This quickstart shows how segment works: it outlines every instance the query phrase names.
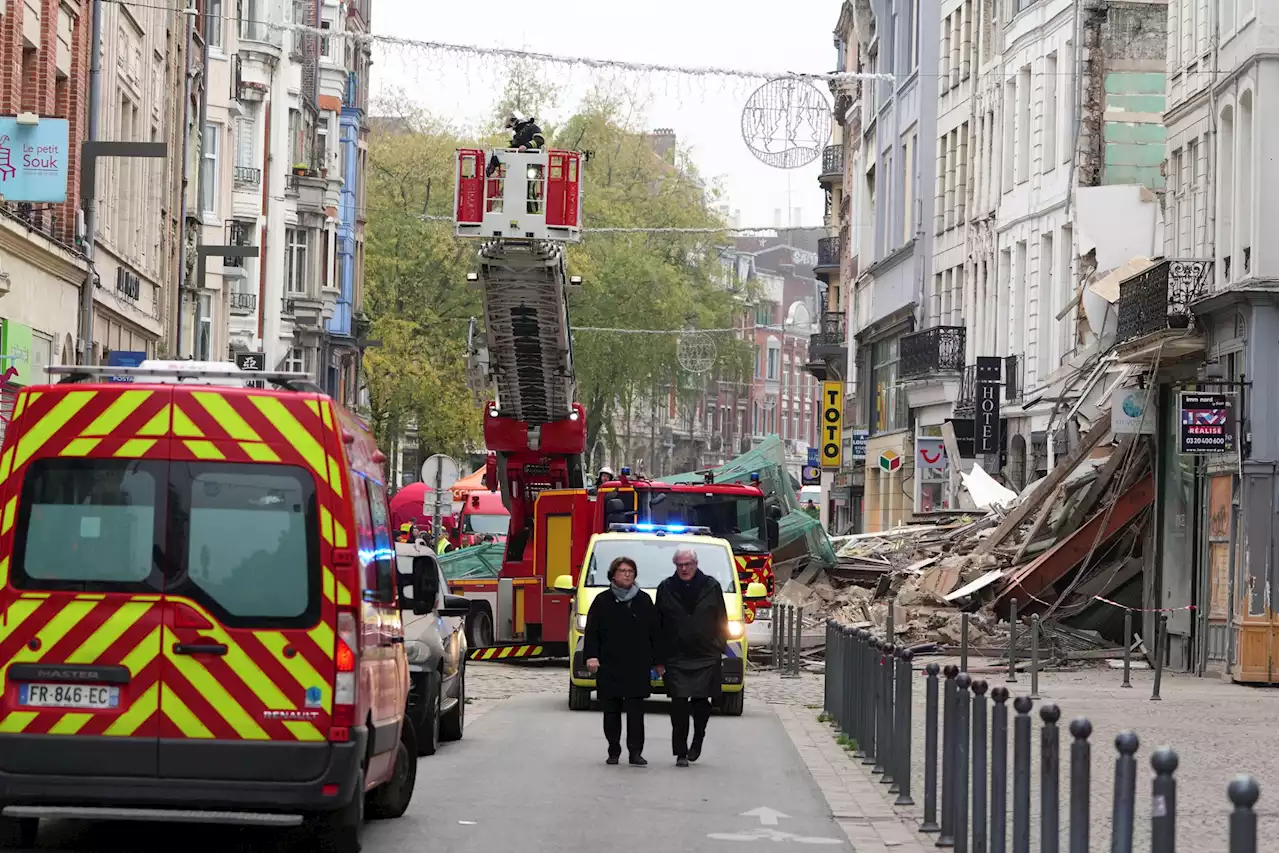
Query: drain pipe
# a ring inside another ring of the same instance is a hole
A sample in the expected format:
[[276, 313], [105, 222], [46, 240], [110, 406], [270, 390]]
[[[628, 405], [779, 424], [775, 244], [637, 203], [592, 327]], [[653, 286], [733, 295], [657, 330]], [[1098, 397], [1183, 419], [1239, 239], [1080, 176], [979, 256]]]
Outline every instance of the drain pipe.
[[195, 9], [189, 9], [184, 13], [188, 16], [187, 27], [182, 138], [182, 188], [180, 202], [179, 262], [177, 295], [175, 308], [176, 320], [175, 350], [171, 357], [176, 359], [181, 358], [183, 330], [183, 307], [186, 284], [187, 239], [186, 234], [189, 143], [190, 133], [188, 128], [192, 82], [191, 51], [192, 52], [195, 15]]

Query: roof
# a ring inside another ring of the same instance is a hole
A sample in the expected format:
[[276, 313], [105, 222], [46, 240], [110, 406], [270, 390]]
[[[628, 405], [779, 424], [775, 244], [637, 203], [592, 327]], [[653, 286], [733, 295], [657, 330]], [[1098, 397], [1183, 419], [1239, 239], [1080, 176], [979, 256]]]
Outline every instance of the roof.
[[598, 540], [627, 541], [676, 541], [693, 545], [703, 545], [720, 547], [732, 553], [732, 549], [726, 540], [719, 537], [704, 535], [633, 532], [606, 532], [592, 534], [591, 542]]

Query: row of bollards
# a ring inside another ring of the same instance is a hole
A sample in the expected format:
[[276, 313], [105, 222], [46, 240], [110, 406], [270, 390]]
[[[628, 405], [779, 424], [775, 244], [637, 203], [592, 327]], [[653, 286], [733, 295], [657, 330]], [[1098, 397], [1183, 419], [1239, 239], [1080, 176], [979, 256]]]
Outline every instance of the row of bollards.
[[[1060, 711], [1055, 704], [1041, 705], [1038, 745], [1033, 742], [1032, 695], [1013, 699], [1012, 770], [1009, 765], [1009, 690], [972, 677], [958, 666], [930, 663], [924, 668], [925, 710], [922, 832], [936, 834], [935, 846], [966, 853], [1060, 853]], [[838, 728], [842, 743], [896, 795], [895, 806], [912, 806], [912, 697], [915, 673], [910, 649], [880, 640], [867, 629], [850, 629], [827, 623], [826, 715]], [[1068, 853], [1090, 852], [1091, 722], [1080, 717], [1069, 724], [1067, 812]], [[1139, 737], [1131, 731], [1117, 734], [1110, 847], [1112, 853], [1133, 853]], [[1152, 754], [1151, 853], [1174, 853], [1176, 846], [1176, 752], [1165, 747]], [[1229, 853], [1257, 853], [1257, 783], [1249, 776], [1238, 776], [1227, 789], [1233, 807], [1229, 825]], [[1038, 840], [1032, 845], [1032, 756], [1039, 746]], [[1032, 649], [1037, 648], [1038, 619], [1032, 618]], [[1031, 669], [1031, 692], [1039, 689], [1036, 666]]]
[[771, 624], [771, 648], [773, 668], [780, 672], [781, 676], [789, 678], [799, 677], [801, 673], [801, 655], [804, 607], [776, 602], [772, 605]]

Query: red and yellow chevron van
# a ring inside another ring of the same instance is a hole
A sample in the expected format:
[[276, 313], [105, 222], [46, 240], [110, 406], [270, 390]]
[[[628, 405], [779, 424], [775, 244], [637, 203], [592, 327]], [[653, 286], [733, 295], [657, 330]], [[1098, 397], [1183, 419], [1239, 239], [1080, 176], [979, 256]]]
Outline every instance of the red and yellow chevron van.
[[234, 365], [191, 362], [147, 362], [138, 368], [53, 367], [61, 382], [20, 391], [0, 450], [0, 848], [32, 847], [41, 819], [71, 818], [205, 821], [280, 826], [314, 824], [321, 845], [341, 853], [358, 852], [364, 816], [399, 817], [413, 796], [418, 749], [404, 714], [408, 685], [394, 551], [380, 455], [368, 430], [300, 374], [241, 373]]

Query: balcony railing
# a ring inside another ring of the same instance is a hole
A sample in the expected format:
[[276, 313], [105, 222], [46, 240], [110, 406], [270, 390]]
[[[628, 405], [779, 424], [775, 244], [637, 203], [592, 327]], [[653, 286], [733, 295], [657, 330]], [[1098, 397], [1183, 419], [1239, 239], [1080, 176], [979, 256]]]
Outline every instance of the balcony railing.
[[232, 313], [251, 313], [256, 311], [258, 298], [256, 294], [240, 292], [230, 292], [230, 309]]
[[845, 341], [845, 314], [841, 312], [828, 311], [822, 313], [821, 320], [822, 333], [821, 331], [822, 344], [829, 346], [836, 346], [843, 345]]
[[1203, 259], [1166, 259], [1121, 282], [1118, 304], [1118, 341], [1126, 341], [1171, 329], [1186, 329], [1190, 323], [1192, 302], [1208, 294], [1214, 262]]
[[256, 187], [260, 185], [261, 177], [261, 169], [257, 168], [241, 166], [236, 165], [234, 169], [234, 181], [237, 186], [241, 186]]
[[292, 317], [296, 312], [296, 303], [295, 298], [289, 297], [284, 297], [281, 302], [281, 311], [282, 315], [288, 316]]
[[838, 269], [840, 265], [840, 237], [825, 237], [819, 239], [817, 249], [818, 260], [815, 269]]
[[[224, 245], [231, 246], [247, 246], [251, 245], [250, 235], [251, 229], [250, 223], [233, 219], [224, 221]], [[223, 256], [223, 266], [242, 268], [246, 265], [246, 258]]]
[[822, 165], [821, 176], [834, 176], [843, 174], [843, 145], [830, 145], [823, 148], [822, 159]]
[[962, 372], [965, 368], [965, 328], [960, 326], [934, 326], [903, 337], [901, 343], [901, 374], [903, 378], [923, 377], [940, 372]]

